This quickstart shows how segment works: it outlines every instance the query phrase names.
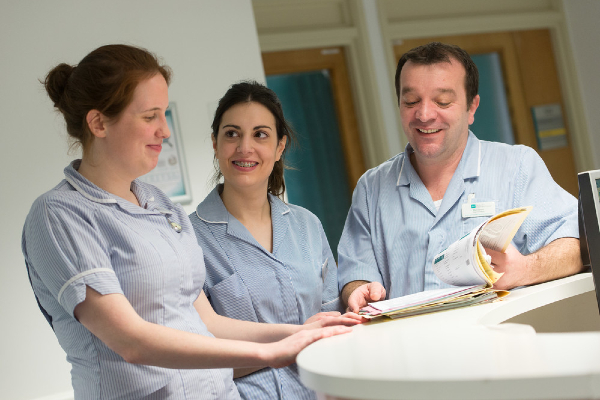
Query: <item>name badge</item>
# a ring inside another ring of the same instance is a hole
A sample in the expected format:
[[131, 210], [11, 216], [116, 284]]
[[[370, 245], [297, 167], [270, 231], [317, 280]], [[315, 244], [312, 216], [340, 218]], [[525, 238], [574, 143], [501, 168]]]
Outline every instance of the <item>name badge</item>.
[[465, 218], [480, 217], [491, 216], [495, 215], [495, 202], [481, 202], [479, 203], [467, 203], [462, 205], [462, 217]]

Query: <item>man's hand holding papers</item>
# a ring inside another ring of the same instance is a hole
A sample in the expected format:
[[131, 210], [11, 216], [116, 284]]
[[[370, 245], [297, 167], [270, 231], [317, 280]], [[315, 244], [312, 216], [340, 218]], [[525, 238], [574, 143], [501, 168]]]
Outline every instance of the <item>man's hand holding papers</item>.
[[[514, 252], [519, 253], [510, 243], [515, 234], [530, 211], [532, 207], [523, 207], [505, 211], [492, 217], [434, 257], [432, 268], [440, 280], [457, 287], [453, 288], [427, 291], [385, 301], [371, 303], [359, 311], [366, 319], [384, 315], [394, 318], [420, 314], [483, 303], [493, 301], [508, 294], [506, 291], [492, 289], [493, 285], [504, 275], [494, 270], [491, 257], [486, 250], [493, 252], [494, 259], [498, 258], [498, 265], [503, 265], [502, 260], [508, 257], [515, 258]], [[501, 253], [505, 258], [497, 256]]]
[[347, 301], [349, 311], [357, 313], [362, 308], [368, 305], [369, 303], [384, 300], [386, 296], [386, 289], [378, 282], [366, 282], [353, 289], [350, 290], [351, 294]]

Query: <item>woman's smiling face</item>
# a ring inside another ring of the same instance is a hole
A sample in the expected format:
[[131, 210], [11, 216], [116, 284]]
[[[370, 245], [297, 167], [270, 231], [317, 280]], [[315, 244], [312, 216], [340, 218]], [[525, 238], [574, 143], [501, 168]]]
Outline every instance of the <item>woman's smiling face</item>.
[[280, 159], [286, 144], [286, 136], [278, 141], [275, 117], [265, 106], [256, 102], [245, 102], [236, 104], [223, 113], [216, 141], [213, 135], [213, 146], [225, 184], [235, 186], [239, 189], [252, 188], [267, 191], [269, 177], [276, 161]]
[[161, 74], [157, 74], [139, 83], [134, 91], [132, 101], [114, 121], [106, 119], [102, 133], [102, 137], [92, 142], [91, 146], [101, 146], [103, 160], [122, 176], [132, 180], [151, 171], [157, 164], [163, 140], [169, 138], [170, 134], [165, 114], [169, 104], [167, 83]]

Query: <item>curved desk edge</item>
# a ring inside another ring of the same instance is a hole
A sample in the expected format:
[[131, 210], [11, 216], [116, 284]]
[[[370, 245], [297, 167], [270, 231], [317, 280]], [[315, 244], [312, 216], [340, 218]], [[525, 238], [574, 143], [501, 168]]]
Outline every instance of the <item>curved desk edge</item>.
[[[466, 352], [465, 357], [473, 362], [477, 367], [465, 368], [463, 377], [460, 362], [449, 363], [447, 377], [438, 367], [436, 371], [428, 371], [426, 365], [442, 365], [447, 359], [445, 354], [419, 353], [419, 346], [431, 345], [429, 338], [436, 330], [443, 333], [444, 329], [482, 332], [482, 336], [472, 336], [484, 343], [495, 335], [510, 334], [511, 329], [488, 329], [529, 311], [594, 290], [594, 284], [590, 273], [584, 273], [557, 280], [515, 290], [505, 300], [494, 303], [391, 321], [376, 325], [355, 327], [352, 333], [323, 340], [309, 346], [299, 354], [297, 361], [302, 382], [311, 389], [335, 398], [356, 399], [360, 398], [377, 399], [538, 399], [600, 398], [600, 360], [600, 336], [598, 332], [588, 333], [532, 334], [528, 337], [506, 337], [506, 351], [512, 356], [518, 356], [522, 340], [535, 348], [535, 362], [524, 361], [525, 366], [518, 366], [519, 360], [514, 360], [518, 374], [513, 373], [514, 367], [499, 367], [480, 353], [482, 346]], [[363, 361], [370, 360], [361, 351], [361, 346], [372, 343], [367, 351], [377, 352], [371, 359], [381, 358], [386, 367], [375, 364], [365, 370]], [[405, 338], [418, 338], [407, 347]], [[571, 359], [570, 365], [562, 366], [562, 359]], [[387, 342], [380, 337], [383, 332], [386, 336]], [[510, 347], [510, 342], [517, 342], [516, 346]], [[477, 372], [490, 367], [491, 371]], [[416, 343], [421, 335], [423, 343]], [[546, 362], [549, 366], [540, 372]], [[397, 361], [404, 358], [404, 365]]]
[[526, 312], [575, 296], [595, 290], [591, 273], [583, 273], [564, 278], [532, 286], [521, 288], [514, 291], [504, 300], [499, 302], [488, 312], [480, 316], [476, 323], [486, 326], [499, 324]]

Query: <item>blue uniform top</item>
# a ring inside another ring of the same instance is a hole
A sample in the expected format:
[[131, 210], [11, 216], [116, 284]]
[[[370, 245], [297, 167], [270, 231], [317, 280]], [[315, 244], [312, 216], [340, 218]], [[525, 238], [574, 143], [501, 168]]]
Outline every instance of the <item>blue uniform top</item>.
[[[190, 216], [199, 243], [203, 249], [207, 273], [205, 285], [205, 292], [215, 311], [220, 315], [242, 320], [266, 323], [302, 324], [309, 317], [321, 311], [342, 310], [337, 291], [337, 267], [321, 224], [317, 217], [304, 208], [286, 204], [276, 197], [269, 194], [273, 232], [273, 253], [268, 251], [260, 245], [245, 227], [226, 210], [216, 187]], [[314, 393], [303, 386], [298, 378], [297, 367], [293, 366], [279, 369], [267, 368], [235, 380], [242, 398], [253, 399], [296, 399], [315, 398]]]
[[353, 199], [338, 249], [339, 265], [339, 288], [354, 280], [378, 281], [386, 288], [388, 299], [422, 291], [451, 286], [439, 280], [432, 270], [433, 257], [490, 217], [462, 218], [462, 205], [469, 202], [470, 194], [474, 195], [472, 202], [495, 202], [495, 213], [522, 206], [534, 207], [514, 237], [513, 244], [522, 254], [531, 254], [556, 239], [564, 237], [579, 238], [577, 200], [555, 183], [539, 155], [531, 148], [520, 145], [515, 146], [478, 140], [470, 131], [466, 148], [437, 211], [429, 193], [406, 155], [413, 151], [409, 144], [405, 152], [368, 171], [361, 177], [353, 194]]
[[[87, 285], [101, 294], [117, 293], [125, 295], [139, 315], [146, 321], [184, 331], [212, 337], [193, 305], [202, 290], [205, 274], [202, 251], [198, 245], [189, 220], [181, 206], [173, 204], [164, 193], [151, 185], [135, 180], [131, 187], [141, 206], [135, 205], [96, 186], [76, 171], [80, 161], [75, 161], [65, 169], [65, 180], [35, 201], [26, 220], [22, 240], [22, 248], [34, 292], [72, 366], [72, 382], [76, 398], [95, 399], [239, 399], [230, 369], [180, 370], [130, 364], [109, 348], [76, 320], [73, 313], [76, 306], [85, 299]], [[182, 228], [180, 234], [174, 230], [169, 221], [179, 224]]]

